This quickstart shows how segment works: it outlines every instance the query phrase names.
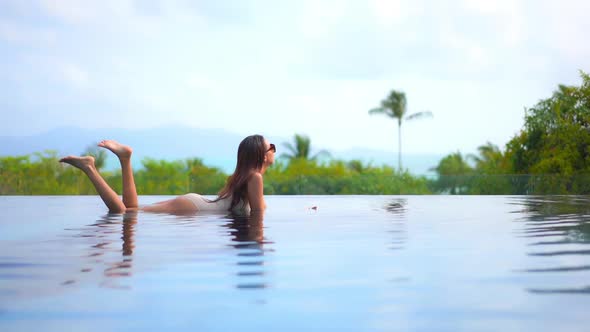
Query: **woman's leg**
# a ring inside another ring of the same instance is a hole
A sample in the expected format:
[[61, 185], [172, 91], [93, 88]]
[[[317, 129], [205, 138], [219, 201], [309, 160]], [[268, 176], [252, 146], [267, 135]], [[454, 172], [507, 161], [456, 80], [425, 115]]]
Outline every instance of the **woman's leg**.
[[134, 209], [138, 207], [138, 201], [136, 188], [131, 163], [131, 159], [132, 151], [131, 147], [119, 143], [113, 140], [103, 140], [97, 145], [111, 151], [118, 157], [121, 165], [123, 188], [123, 203], [127, 209]]
[[116, 192], [113, 191], [99, 173], [94, 164], [94, 158], [90, 156], [79, 157], [75, 156], [70, 156], [60, 159], [60, 162], [65, 162], [83, 171], [88, 177], [95, 187], [101, 198], [108, 208], [110, 212], [121, 213], [126, 211], [126, 206], [120, 199]]

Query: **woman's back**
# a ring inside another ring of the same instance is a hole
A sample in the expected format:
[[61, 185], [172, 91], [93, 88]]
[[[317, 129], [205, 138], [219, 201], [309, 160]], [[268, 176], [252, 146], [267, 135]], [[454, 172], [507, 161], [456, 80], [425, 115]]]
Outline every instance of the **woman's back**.
[[[190, 193], [182, 196], [187, 199], [193, 203], [197, 209], [197, 211], [218, 212], [229, 212], [231, 204], [232, 198], [231, 196], [217, 200], [209, 200], [201, 195], [194, 193]], [[250, 213], [250, 208], [249, 204], [242, 200], [232, 209], [232, 212], [243, 212]]]

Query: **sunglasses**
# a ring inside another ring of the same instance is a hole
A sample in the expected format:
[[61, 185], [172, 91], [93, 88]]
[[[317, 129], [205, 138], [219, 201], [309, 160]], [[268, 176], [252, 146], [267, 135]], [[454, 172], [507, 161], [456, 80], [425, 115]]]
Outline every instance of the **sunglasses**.
[[276, 153], [276, 147], [275, 145], [271, 143], [269, 149], [268, 148], [267, 152], [269, 151], [273, 151], [273, 153]]

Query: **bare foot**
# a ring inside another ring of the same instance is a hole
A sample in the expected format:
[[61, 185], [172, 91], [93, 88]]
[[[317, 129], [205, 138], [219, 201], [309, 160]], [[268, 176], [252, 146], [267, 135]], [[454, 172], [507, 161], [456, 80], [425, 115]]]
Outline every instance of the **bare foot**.
[[98, 144], [99, 147], [102, 147], [107, 149], [111, 151], [121, 159], [122, 158], [130, 158], [132, 153], [132, 148], [126, 145], [124, 145], [116, 141], [112, 140], [104, 140], [99, 143]]
[[58, 161], [63, 162], [71, 165], [84, 171], [93, 168], [95, 160], [94, 157], [90, 156], [85, 156], [81, 157], [77, 156], [66, 156]]

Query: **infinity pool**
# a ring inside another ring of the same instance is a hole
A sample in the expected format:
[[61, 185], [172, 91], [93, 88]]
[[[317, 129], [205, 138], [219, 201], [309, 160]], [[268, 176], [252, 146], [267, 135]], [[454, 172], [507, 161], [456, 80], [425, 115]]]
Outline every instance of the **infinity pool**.
[[[587, 331], [590, 321], [590, 198], [575, 196], [552, 197], [500, 196], [269, 196], [264, 221], [218, 215], [108, 214], [97, 196], [20, 197], [0, 196], [0, 331], [163, 331], [167, 330], [210, 331]], [[150, 203], [167, 197], [143, 196], [139, 202]]]

